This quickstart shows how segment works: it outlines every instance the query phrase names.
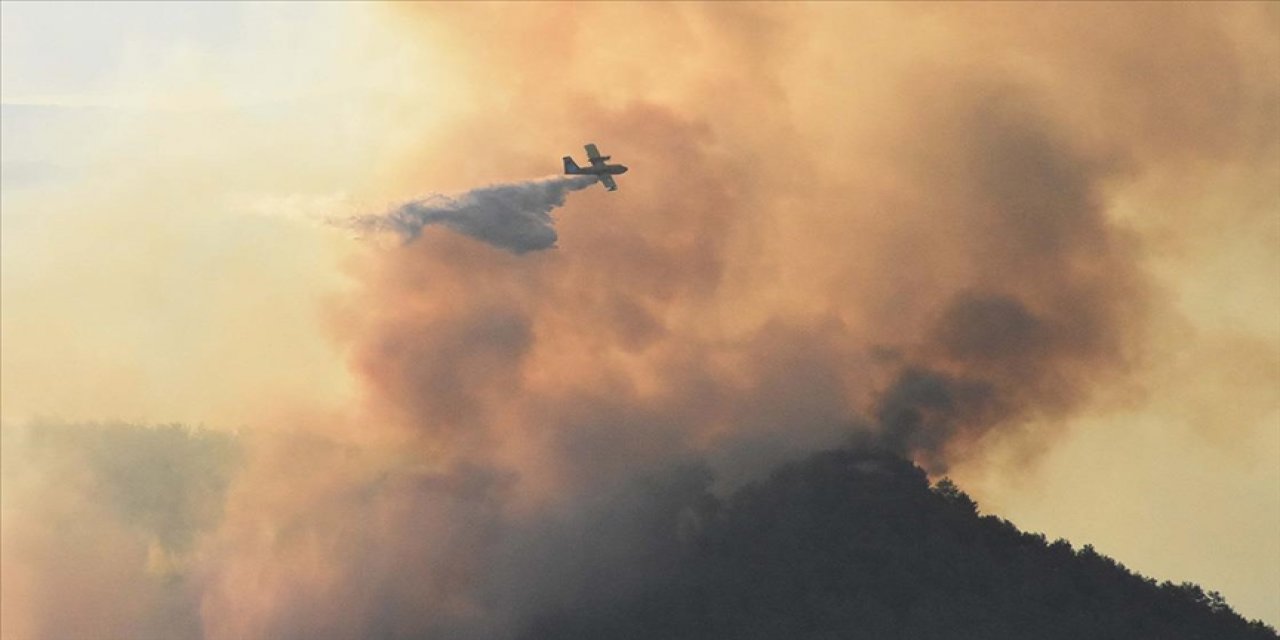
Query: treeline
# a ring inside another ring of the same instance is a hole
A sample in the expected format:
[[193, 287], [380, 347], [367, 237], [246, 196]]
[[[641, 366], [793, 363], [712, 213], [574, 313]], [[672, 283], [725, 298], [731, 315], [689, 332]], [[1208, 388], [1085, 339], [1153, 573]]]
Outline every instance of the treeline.
[[654, 529], [653, 549], [678, 549], [674, 557], [654, 557], [643, 568], [654, 575], [633, 590], [603, 598], [587, 592], [537, 619], [524, 635], [527, 640], [595, 638], [628, 639], [676, 639], [1075, 640], [1188, 640], [1273, 639], [1279, 636], [1267, 625], [1242, 619], [1218, 594], [1193, 584], [1156, 583], [1086, 546], [1076, 551], [1066, 540], [1050, 542], [1042, 535], [1022, 532], [1007, 520], [979, 514], [976, 504], [949, 480], [931, 487], [920, 468], [888, 455], [833, 450], [778, 470], [766, 481], [744, 488], [723, 502], [705, 495], [671, 515], [670, 527]]

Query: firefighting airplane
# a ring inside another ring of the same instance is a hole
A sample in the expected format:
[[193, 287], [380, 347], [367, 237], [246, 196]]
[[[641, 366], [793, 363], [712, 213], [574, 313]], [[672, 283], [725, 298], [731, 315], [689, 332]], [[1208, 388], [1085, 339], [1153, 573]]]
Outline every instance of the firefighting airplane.
[[624, 165], [606, 163], [612, 156], [602, 156], [594, 143], [589, 143], [584, 146], [591, 166], [586, 167], [579, 167], [570, 155], [563, 157], [564, 173], [568, 175], [595, 175], [604, 186], [610, 191], [617, 191], [617, 185], [612, 176], [619, 175], [628, 171], [628, 167]]

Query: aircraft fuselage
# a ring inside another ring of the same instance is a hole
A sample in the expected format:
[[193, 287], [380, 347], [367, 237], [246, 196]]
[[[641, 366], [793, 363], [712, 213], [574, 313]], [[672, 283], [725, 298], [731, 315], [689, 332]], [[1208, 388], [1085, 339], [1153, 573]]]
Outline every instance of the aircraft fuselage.
[[619, 175], [627, 172], [629, 167], [619, 164], [601, 164], [599, 165], [590, 165], [583, 167], [571, 167], [566, 169], [565, 173], [572, 175]]

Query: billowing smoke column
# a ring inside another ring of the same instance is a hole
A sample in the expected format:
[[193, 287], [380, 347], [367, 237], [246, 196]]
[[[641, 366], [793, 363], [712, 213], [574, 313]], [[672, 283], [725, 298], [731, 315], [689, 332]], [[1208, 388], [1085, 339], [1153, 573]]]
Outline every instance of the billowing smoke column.
[[[972, 79], [940, 88], [946, 99], [916, 103], [902, 138], [919, 142], [879, 169], [894, 176], [889, 187], [866, 186], [830, 230], [792, 229], [807, 235], [801, 248], [832, 248], [840, 277], [818, 290], [823, 304], [798, 310], [753, 301], [753, 291], [786, 289], [764, 277], [736, 291], [730, 277], [759, 254], [732, 244], [758, 205], [748, 158], [719, 158], [696, 122], [670, 111], [643, 106], [606, 114], [611, 133], [652, 171], [610, 217], [570, 216], [576, 247], [552, 256], [492, 256], [451, 235], [424, 236], [411, 246], [370, 255], [353, 315], [351, 358], [375, 414], [430, 453], [431, 471], [394, 468], [368, 486], [298, 514], [304, 534], [368, 552], [358, 563], [339, 563], [337, 582], [288, 589], [299, 568], [286, 562], [273, 589], [291, 594], [277, 607], [248, 616], [217, 615], [229, 625], [218, 637], [254, 635], [242, 622], [262, 615], [268, 637], [322, 637], [325, 628], [341, 628], [339, 635], [504, 637], [546, 611], [587, 609], [660, 579], [687, 537], [697, 535], [698, 504], [806, 451], [856, 442], [911, 458], [938, 472], [1006, 433], [1051, 438], [1064, 417], [1088, 404], [1097, 385], [1121, 380], [1133, 321], [1140, 319], [1148, 296], [1132, 245], [1103, 214], [1102, 188], [1117, 170], [1077, 145], [1035, 97], [1016, 87]], [[351, 598], [329, 616], [307, 615], [349, 588], [356, 593], [420, 594], [418, 601]], [[206, 601], [206, 612], [236, 610], [242, 603], [230, 578]], [[801, 209], [791, 217], [818, 224]]]
[[428, 225], [440, 225], [516, 254], [547, 249], [556, 245], [557, 237], [550, 212], [564, 203], [568, 192], [582, 189], [595, 183], [595, 176], [557, 176], [537, 180], [493, 185], [475, 189], [454, 197], [437, 194], [407, 202], [383, 214], [362, 216], [351, 223], [356, 229], [364, 231], [394, 231], [407, 241], [416, 239]]
[[941, 472], [948, 454], [958, 454], [992, 430], [1034, 419], [1052, 422], [1085, 403], [1098, 382], [1121, 373], [1130, 354], [1135, 321], [1148, 302], [1134, 248], [1104, 215], [1100, 190], [1116, 170], [1082, 152], [1024, 96], [1005, 88], [978, 87], [970, 96], [952, 101], [949, 131], [937, 137], [923, 167], [950, 174], [951, 180], [930, 187], [944, 197], [924, 212], [947, 224], [958, 223], [954, 246], [963, 251], [966, 276], [959, 279], [903, 354], [903, 366], [873, 404], [881, 445]]

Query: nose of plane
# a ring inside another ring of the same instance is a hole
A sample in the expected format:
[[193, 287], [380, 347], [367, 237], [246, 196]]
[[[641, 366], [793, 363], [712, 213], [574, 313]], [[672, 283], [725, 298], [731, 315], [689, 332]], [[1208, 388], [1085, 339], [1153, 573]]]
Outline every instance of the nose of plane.
[[625, 173], [628, 171], [628, 167], [626, 166], [622, 166], [620, 172], [621, 173]]

